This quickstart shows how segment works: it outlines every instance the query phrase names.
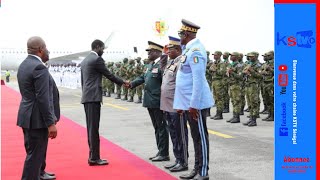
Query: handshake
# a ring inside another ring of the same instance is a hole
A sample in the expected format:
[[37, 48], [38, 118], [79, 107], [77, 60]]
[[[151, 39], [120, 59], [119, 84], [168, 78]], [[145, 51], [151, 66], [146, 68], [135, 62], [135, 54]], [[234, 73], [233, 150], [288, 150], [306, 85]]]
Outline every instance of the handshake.
[[127, 80], [126, 81], [125, 80], [123, 84], [124, 86], [124, 87], [128, 89], [131, 88], [131, 82]]

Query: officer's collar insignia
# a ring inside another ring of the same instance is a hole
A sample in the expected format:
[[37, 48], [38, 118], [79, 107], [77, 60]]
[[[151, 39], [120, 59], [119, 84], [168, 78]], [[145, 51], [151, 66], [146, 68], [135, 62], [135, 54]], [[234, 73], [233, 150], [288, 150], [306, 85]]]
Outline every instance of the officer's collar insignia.
[[193, 59], [194, 63], [198, 63], [199, 61], [198, 55], [197, 57], [196, 55]]

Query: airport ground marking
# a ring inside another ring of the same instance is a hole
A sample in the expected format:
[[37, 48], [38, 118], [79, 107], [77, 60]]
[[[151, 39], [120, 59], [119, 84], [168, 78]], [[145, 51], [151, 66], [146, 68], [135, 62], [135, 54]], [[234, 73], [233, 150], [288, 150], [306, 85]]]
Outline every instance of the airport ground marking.
[[[225, 134], [215, 131], [208, 129], [208, 133], [210, 134], [219, 136], [225, 138], [235, 138], [233, 136]], [[190, 128], [189, 124], [188, 126], [187, 124], [188, 128]]]

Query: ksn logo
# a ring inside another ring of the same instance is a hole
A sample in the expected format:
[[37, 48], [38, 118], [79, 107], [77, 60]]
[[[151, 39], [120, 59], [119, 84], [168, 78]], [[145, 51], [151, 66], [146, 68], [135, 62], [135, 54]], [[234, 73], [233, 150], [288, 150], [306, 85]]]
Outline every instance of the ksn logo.
[[287, 65], [279, 65], [278, 69], [280, 69], [278, 70], [282, 72], [278, 75], [278, 85], [282, 87], [281, 88], [280, 95], [286, 94], [286, 87], [288, 84], [288, 74], [284, 73], [288, 69]]
[[311, 48], [313, 43], [315, 43], [315, 39], [313, 36], [313, 31], [311, 30], [307, 30], [309, 31], [302, 31], [296, 32], [296, 34], [294, 37], [293, 35], [287, 36], [281, 36], [279, 32], [277, 32], [276, 39], [277, 45], [278, 45], [282, 44], [286, 46], [295, 46], [305, 48]]

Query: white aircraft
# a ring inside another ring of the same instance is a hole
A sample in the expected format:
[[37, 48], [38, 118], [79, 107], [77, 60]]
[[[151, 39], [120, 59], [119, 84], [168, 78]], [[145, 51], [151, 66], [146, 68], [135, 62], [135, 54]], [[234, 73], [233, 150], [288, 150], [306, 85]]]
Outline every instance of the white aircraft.
[[[102, 57], [107, 63], [108, 61], [117, 62], [121, 61], [125, 58], [129, 59], [138, 57], [137, 48], [136, 46], [125, 43], [119, 44], [121, 45], [117, 47], [112, 44], [116, 44], [117, 38], [120, 37], [118, 32], [113, 31], [109, 36], [105, 42], [105, 48], [104, 53]], [[17, 70], [19, 66], [26, 57], [27, 53], [26, 48], [0, 48], [0, 54], [1, 70]], [[71, 62], [79, 63], [89, 54], [91, 50], [80, 52], [76, 52], [73, 50], [66, 50], [65, 48], [61, 47], [62, 48], [57, 50], [53, 49], [49, 49], [50, 53], [50, 60], [47, 62], [50, 64], [61, 64]]]

